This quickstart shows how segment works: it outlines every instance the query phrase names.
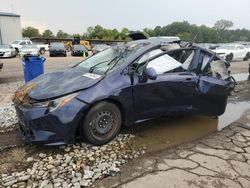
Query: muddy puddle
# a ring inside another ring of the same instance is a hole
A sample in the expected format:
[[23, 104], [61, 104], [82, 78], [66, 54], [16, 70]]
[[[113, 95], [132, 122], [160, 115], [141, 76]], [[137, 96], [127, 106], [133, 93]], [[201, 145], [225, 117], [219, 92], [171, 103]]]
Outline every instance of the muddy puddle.
[[247, 73], [241, 73], [237, 74], [234, 74], [232, 75], [237, 82], [243, 81], [250, 80], [250, 75]]
[[219, 131], [226, 127], [233, 122], [234, 122], [239, 119], [243, 115], [246, 110], [250, 110], [250, 102], [243, 101], [243, 102], [232, 103], [228, 103], [227, 106], [225, 113], [219, 117], [218, 124], [218, 129]]
[[229, 103], [224, 114], [218, 118], [214, 118], [201, 116], [191, 116], [170, 118], [170, 119], [145, 123], [140, 124], [133, 127], [130, 131], [136, 135], [133, 143], [135, 147], [139, 147], [146, 146], [148, 152], [154, 152], [185, 143], [204, 137], [214, 132], [219, 131], [226, 127], [237, 120], [243, 115], [246, 110], [250, 109], [250, 102], [240, 102], [236, 103]]

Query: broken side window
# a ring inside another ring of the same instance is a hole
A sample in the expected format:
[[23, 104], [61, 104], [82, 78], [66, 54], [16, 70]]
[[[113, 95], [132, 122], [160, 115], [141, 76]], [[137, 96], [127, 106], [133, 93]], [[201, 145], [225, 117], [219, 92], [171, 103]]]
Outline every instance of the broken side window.
[[160, 49], [155, 49], [157, 50], [153, 50], [144, 54], [137, 62], [139, 64], [140, 64], [153, 57], [157, 55], [162, 53], [163, 51]]
[[222, 60], [215, 60], [217, 61], [212, 61], [210, 64], [212, 75], [214, 77], [225, 80], [226, 79], [229, 77], [229, 74], [225, 64]]
[[163, 55], [159, 57], [154, 59], [148, 63], [147, 67], [149, 67], [154, 68], [157, 74], [157, 75], [166, 73], [173, 70], [177, 69], [177, 68], [182, 66], [182, 64], [174, 59], [175, 58], [170, 57], [168, 54], [164, 54], [166, 55]]

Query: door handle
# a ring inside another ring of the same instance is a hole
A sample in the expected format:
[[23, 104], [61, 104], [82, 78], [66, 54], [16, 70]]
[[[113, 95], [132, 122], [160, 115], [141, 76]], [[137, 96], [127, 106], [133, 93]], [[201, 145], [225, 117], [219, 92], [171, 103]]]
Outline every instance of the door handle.
[[191, 81], [193, 79], [189, 78], [184, 79], [187, 81]]

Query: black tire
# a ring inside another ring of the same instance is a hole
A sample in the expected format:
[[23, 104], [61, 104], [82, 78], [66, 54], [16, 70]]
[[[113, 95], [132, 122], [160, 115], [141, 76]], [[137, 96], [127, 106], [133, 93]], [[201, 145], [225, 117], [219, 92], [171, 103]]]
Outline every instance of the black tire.
[[250, 58], [250, 53], [248, 52], [243, 60], [246, 61], [248, 61]]
[[226, 61], [231, 62], [233, 59], [233, 54], [232, 53], [226, 56]]
[[48, 56], [53, 57], [53, 55], [51, 54]]
[[122, 120], [121, 113], [119, 109], [115, 104], [108, 102], [101, 102], [95, 105], [90, 109], [82, 122], [81, 126], [82, 134], [87, 141], [92, 144], [97, 145], [102, 145], [108, 142], [114, 138], [119, 132], [121, 128]]
[[43, 48], [40, 49], [40, 54], [45, 54], [45, 49]]

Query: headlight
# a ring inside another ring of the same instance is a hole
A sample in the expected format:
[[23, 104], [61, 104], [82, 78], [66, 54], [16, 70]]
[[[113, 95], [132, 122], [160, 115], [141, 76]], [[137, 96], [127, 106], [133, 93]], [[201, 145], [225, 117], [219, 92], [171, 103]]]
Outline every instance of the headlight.
[[78, 95], [78, 93], [74, 93], [60, 98], [56, 98], [58, 99], [43, 102], [35, 103], [32, 104], [33, 107], [46, 107], [50, 109], [50, 111], [53, 111], [64, 106], [70, 102], [72, 100]]

